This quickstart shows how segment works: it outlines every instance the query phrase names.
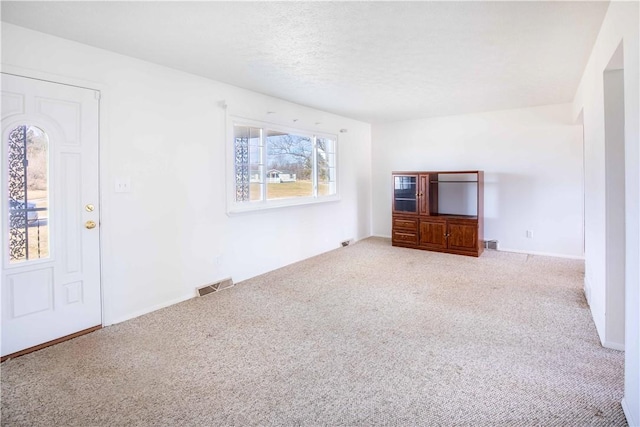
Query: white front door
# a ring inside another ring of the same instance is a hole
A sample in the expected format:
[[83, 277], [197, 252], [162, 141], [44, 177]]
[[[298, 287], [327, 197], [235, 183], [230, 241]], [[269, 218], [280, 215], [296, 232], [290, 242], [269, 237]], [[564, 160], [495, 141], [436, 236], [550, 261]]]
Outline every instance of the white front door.
[[2, 219], [1, 334], [1, 356], [7, 355], [101, 325], [101, 306], [99, 240], [98, 91], [10, 75], [2, 74], [2, 198]]

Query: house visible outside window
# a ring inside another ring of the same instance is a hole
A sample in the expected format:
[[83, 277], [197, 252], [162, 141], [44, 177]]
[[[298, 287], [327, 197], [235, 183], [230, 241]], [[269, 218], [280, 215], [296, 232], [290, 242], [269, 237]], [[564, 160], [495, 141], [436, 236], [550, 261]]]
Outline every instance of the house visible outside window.
[[231, 210], [250, 210], [278, 206], [319, 202], [337, 199], [337, 179], [336, 166], [337, 140], [336, 136], [315, 134], [291, 129], [284, 129], [276, 126], [233, 123], [233, 200]]

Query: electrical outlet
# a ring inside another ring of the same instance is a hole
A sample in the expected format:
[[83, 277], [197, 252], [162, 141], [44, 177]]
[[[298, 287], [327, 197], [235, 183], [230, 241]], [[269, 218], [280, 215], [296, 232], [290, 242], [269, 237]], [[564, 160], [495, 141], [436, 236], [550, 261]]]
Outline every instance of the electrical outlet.
[[533, 238], [533, 230], [527, 230], [526, 233], [526, 237], [529, 238]]

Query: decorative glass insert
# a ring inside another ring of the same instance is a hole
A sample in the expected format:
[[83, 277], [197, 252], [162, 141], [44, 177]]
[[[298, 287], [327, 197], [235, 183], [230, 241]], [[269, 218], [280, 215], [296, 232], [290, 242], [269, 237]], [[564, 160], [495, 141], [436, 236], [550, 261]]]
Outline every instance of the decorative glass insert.
[[235, 174], [235, 199], [237, 202], [252, 201], [258, 201], [262, 200], [263, 188], [264, 184], [263, 179], [262, 148], [262, 140], [261, 135], [262, 129], [248, 126], [234, 125], [234, 132]]
[[40, 128], [28, 125], [21, 125], [12, 130], [9, 134], [7, 156], [8, 187], [9, 245], [9, 257], [10, 263], [16, 263], [49, 257], [49, 226], [48, 222], [49, 188], [48, 160], [49, 154], [49, 140], [47, 134]]
[[265, 142], [267, 158], [266, 162], [267, 168], [267, 200], [303, 197], [310, 197], [314, 196], [313, 183], [313, 144], [311, 136], [304, 136], [268, 129], [266, 133]]
[[316, 139], [317, 155], [317, 168], [318, 196], [324, 196], [336, 194], [337, 191], [336, 186], [336, 140], [331, 138], [317, 137]]

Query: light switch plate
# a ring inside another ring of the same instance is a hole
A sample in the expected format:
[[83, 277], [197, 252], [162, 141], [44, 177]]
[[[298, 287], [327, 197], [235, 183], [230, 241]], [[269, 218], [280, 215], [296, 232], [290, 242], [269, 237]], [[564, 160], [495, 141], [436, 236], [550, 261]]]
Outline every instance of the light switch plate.
[[131, 185], [130, 178], [126, 177], [128, 178], [120, 178], [115, 180], [115, 192], [118, 193], [129, 193], [131, 190]]

